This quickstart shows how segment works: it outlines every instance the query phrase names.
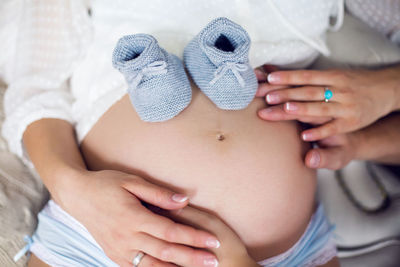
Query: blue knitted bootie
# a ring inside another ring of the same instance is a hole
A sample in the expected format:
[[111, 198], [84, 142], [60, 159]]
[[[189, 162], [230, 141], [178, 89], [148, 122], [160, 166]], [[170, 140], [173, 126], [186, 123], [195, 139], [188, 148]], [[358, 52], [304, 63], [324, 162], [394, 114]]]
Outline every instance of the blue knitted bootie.
[[209, 23], [185, 48], [184, 53], [184, 59], [185, 65], [194, 81], [201, 91], [206, 95], [221, 109], [232, 110], [245, 109], [254, 98], [258, 85], [254, 70], [250, 67], [248, 57], [250, 46], [250, 39], [247, 33], [242, 27], [226, 18], [217, 18]]
[[131, 101], [138, 115], [143, 121], [152, 122], [158, 122], [168, 120], [180, 113], [190, 103], [192, 93], [190, 83], [187, 77], [182, 63], [180, 59], [174, 55], [170, 54], [163, 49], [159, 47], [158, 43], [153, 36], [145, 34], [136, 34], [122, 37], [118, 42], [114, 50], [112, 60], [113, 66], [123, 74], [128, 84], [128, 92]]

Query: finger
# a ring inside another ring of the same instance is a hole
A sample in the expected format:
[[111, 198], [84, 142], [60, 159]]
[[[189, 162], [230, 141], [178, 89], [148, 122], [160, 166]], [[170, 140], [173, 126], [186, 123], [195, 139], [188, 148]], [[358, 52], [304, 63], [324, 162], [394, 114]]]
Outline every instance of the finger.
[[334, 84], [334, 80], [338, 77], [339, 72], [331, 71], [304, 70], [295, 70], [293, 71], [280, 71], [274, 72], [269, 74], [267, 78], [269, 83], [274, 84], [299, 85], [330, 85]]
[[327, 138], [322, 139], [318, 141], [318, 146], [322, 148], [329, 147], [338, 146], [342, 146], [347, 145], [347, 140], [345, 134], [340, 134], [338, 135], [334, 135]]
[[263, 69], [265, 73], [269, 73], [274, 72], [279, 70], [278, 66], [269, 64], [265, 64], [260, 67]]
[[[145, 253], [145, 254], [140, 262], [139, 266], [142, 267], [160, 266], [161, 267], [175, 267], [176, 265], [171, 263], [165, 262], [153, 257], [152, 255]], [[131, 251], [130, 255], [128, 257], [128, 266], [132, 267], [133, 265], [133, 260], [139, 252], [139, 250], [134, 250], [136, 251]], [[140, 250], [140, 251], [144, 252], [141, 250]]]
[[217, 217], [210, 213], [199, 209], [187, 206], [185, 208], [168, 212], [169, 216], [175, 220], [183, 223], [187, 225], [191, 225], [197, 228], [201, 228], [211, 232], [219, 232], [223, 223]]
[[309, 142], [312, 141], [316, 141], [330, 137], [335, 135], [341, 133], [341, 129], [340, 124], [337, 120], [333, 120], [329, 122], [318, 127], [309, 129], [302, 132], [302, 139]]
[[335, 147], [325, 148], [324, 149], [320, 148], [313, 149], [307, 152], [305, 159], [305, 164], [310, 168], [316, 169], [319, 168], [324, 168], [328, 169], [335, 170], [339, 169], [345, 166], [348, 162], [347, 158], [345, 154], [346, 152], [342, 146]]
[[267, 80], [267, 75], [262, 69], [258, 68], [254, 69], [255, 74], [258, 81], [259, 82], [266, 82]]
[[[269, 92], [266, 96], [266, 100], [268, 104], [278, 104], [290, 101], [323, 101], [325, 98], [325, 88], [317, 86], [307, 86], [303, 87], [299, 87], [277, 90]], [[340, 94], [337, 92], [335, 92], [334, 97], [329, 100], [331, 101], [340, 101]]]
[[265, 64], [261, 66], [256, 68], [255, 71], [255, 72], [258, 82], [266, 82], [267, 80], [267, 76], [270, 72], [277, 71], [278, 69], [278, 67], [274, 65], [271, 65]]
[[163, 216], [157, 215], [148, 211], [147, 212], [140, 214], [140, 218], [138, 218], [141, 223], [138, 227], [138, 230], [149, 234], [160, 239], [173, 243], [177, 243], [195, 247], [204, 248], [214, 248], [218, 247], [219, 243], [218, 239], [213, 235], [205, 231], [196, 229], [190, 226], [185, 225], [177, 223]]
[[289, 87], [286, 85], [274, 85], [266, 83], [262, 83], [260, 84], [259, 85], [256, 93], [256, 97], [264, 97], [267, 93], [271, 91], [281, 89], [285, 89]]
[[317, 125], [325, 123], [331, 120], [333, 118], [329, 117], [309, 116], [300, 116], [296, 114], [288, 114], [288, 113], [284, 111], [283, 105], [279, 105], [275, 106], [272, 106], [265, 109], [258, 110], [258, 114], [260, 118], [265, 120], [272, 121], [298, 120], [299, 121], [306, 123]]
[[169, 243], [159, 239], [155, 238], [144, 233], [135, 236], [134, 244], [136, 250], [140, 250], [164, 262], [174, 263], [180, 266], [192, 266], [196, 267], [211, 266], [217, 266], [218, 264], [217, 258], [212, 253], [202, 250], [194, 249], [190, 247], [176, 244]]
[[169, 190], [153, 184], [146, 181], [142, 179], [130, 179], [122, 186], [127, 190], [133, 194], [138, 198], [146, 202], [165, 209], [180, 209], [188, 204], [188, 198], [186, 195], [180, 194], [175, 193]]
[[330, 117], [339, 117], [342, 113], [342, 106], [340, 103], [332, 102], [327, 102], [329, 103], [323, 102], [286, 102], [284, 105], [284, 109], [286, 113], [301, 116], [307, 116]]

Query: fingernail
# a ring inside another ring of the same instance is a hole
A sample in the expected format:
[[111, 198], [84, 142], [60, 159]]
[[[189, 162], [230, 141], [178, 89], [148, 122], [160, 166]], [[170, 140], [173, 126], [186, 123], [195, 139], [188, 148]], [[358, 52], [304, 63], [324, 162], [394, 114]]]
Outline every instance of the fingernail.
[[270, 83], [279, 82], [279, 75], [278, 75], [275, 73], [270, 73], [267, 77], [268, 82]]
[[306, 141], [313, 139], [312, 138], [312, 134], [310, 133], [303, 133], [302, 136], [303, 140]]
[[270, 104], [278, 103], [279, 101], [279, 96], [275, 94], [271, 94], [273, 93], [269, 94], [266, 97], [267, 102]]
[[289, 102], [288, 101], [285, 105], [285, 109], [289, 111], [294, 111], [298, 109], [298, 106], [296, 104]]
[[207, 247], [212, 248], [218, 248], [220, 247], [220, 243], [217, 239], [213, 238], [209, 238], [208, 240], [207, 238], [206, 245]]
[[188, 196], [181, 194], [175, 194], [172, 196], [172, 200], [179, 203], [185, 202], [188, 198]]
[[314, 153], [313, 151], [311, 157], [310, 162], [310, 166], [314, 168], [317, 168], [319, 165], [320, 161], [320, 157], [319, 153], [314, 151]]
[[218, 260], [213, 257], [209, 257], [211, 258], [208, 258], [203, 261], [205, 267], [206, 266], [210, 266], [217, 267], [219, 263]]

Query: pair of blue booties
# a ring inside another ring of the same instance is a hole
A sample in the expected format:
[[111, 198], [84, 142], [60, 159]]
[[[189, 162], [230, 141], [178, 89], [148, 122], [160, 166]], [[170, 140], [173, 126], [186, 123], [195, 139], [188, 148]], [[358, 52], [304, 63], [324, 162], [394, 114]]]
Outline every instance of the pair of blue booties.
[[[230, 110], [244, 109], [254, 98], [257, 88], [257, 80], [253, 71], [249, 64], [248, 56], [250, 45], [250, 39], [247, 33], [242, 27], [226, 18], [217, 18], [209, 23], [184, 49], [184, 62], [187, 69], [196, 84], [207, 97], [221, 109]], [[189, 105], [192, 95], [190, 83], [180, 59], [161, 48], [153, 36], [145, 34], [136, 34], [122, 37], [118, 42], [113, 53], [113, 66], [124, 75], [129, 86], [128, 91], [131, 101], [138, 115], [143, 121], [152, 122], [166, 121], [177, 115]]]

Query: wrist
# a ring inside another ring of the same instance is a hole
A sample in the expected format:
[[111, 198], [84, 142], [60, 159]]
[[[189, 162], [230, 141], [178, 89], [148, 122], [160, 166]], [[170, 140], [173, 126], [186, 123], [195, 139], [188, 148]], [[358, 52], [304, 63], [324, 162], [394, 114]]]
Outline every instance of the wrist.
[[391, 68], [388, 70], [392, 73], [391, 74], [390, 76], [394, 78], [392, 80], [393, 82], [393, 83], [391, 87], [393, 88], [393, 104], [392, 108], [390, 112], [400, 110], [400, 66], [396, 66], [398, 67]]
[[80, 198], [81, 194], [85, 192], [89, 181], [90, 175], [89, 177], [90, 171], [79, 167], [65, 166], [59, 168], [56, 173], [57, 178], [53, 184], [51, 189], [49, 188], [52, 197], [62, 208], [67, 209], [68, 205], [69, 207], [73, 201]]
[[400, 111], [400, 78], [399, 78], [396, 85], [395, 86], [394, 91], [395, 89], [395, 94], [394, 92], [395, 98], [395, 103], [393, 111]]
[[354, 154], [353, 155], [353, 160], [365, 160], [367, 156], [367, 151], [365, 151], [365, 147], [369, 147], [366, 145], [367, 139], [364, 130], [358, 130], [358, 131], [348, 134], [350, 141], [350, 147], [351, 147]]

